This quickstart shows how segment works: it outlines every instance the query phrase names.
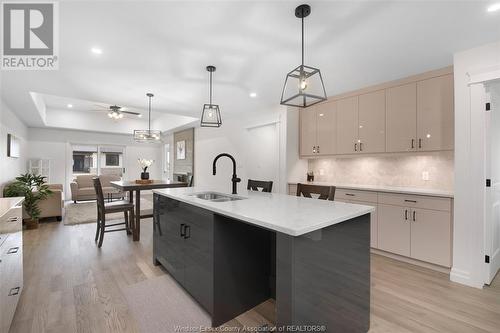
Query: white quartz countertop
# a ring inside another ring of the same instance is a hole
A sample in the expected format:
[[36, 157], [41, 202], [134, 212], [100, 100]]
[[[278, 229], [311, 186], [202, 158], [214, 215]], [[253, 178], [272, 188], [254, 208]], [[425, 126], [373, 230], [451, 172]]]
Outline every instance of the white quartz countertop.
[[189, 194], [209, 191], [209, 189], [197, 187], [158, 189], [152, 192], [202, 208], [258, 226], [293, 236], [298, 236], [330, 226], [374, 211], [374, 207], [361, 205], [314, 199], [274, 193], [266, 193], [243, 190], [237, 196], [247, 198], [242, 200], [216, 202], [200, 199]]
[[[313, 182], [301, 181], [300, 183], [317, 185], [326, 186], [336, 186], [336, 188], [341, 189], [359, 190], [379, 192], [398, 193], [416, 195], [432, 196], [441, 197], [453, 198], [454, 196], [453, 192], [446, 190], [430, 189], [411, 187], [401, 187], [378, 185], [370, 185], [348, 184], [340, 184], [325, 182]], [[290, 181], [287, 183], [294, 185], [300, 182], [296, 181]]]
[[8, 198], [0, 198], [0, 218], [4, 216], [10, 209], [12, 207], [20, 204], [24, 199], [24, 197], [10, 197]]

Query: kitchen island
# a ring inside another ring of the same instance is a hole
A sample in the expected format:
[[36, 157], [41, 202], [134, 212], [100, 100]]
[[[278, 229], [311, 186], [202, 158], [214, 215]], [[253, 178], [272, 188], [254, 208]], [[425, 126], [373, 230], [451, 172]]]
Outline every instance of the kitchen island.
[[198, 302], [211, 316], [213, 326], [218, 326], [271, 298], [276, 298], [276, 318], [278, 331], [295, 331], [315, 329], [331, 332], [367, 332], [369, 328], [370, 308], [370, 217], [373, 207], [368, 206], [312, 199], [281, 194], [246, 191], [238, 196], [211, 192], [205, 188], [185, 188], [154, 190], [154, 239], [153, 258], [156, 264], [161, 264]]

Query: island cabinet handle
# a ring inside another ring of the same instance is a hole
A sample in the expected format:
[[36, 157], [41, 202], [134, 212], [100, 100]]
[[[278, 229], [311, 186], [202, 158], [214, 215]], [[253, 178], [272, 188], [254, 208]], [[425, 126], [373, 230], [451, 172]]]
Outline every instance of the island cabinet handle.
[[16, 288], [11, 288], [9, 292], [8, 296], [14, 296], [19, 294], [20, 288], [21, 287], [14, 287]]
[[184, 238], [186, 239], [190, 238], [191, 235], [190, 231], [190, 227], [191, 226], [187, 225], [185, 227], [185, 234]]
[[180, 236], [185, 238], [185, 228], [186, 226], [183, 222], [180, 226]]

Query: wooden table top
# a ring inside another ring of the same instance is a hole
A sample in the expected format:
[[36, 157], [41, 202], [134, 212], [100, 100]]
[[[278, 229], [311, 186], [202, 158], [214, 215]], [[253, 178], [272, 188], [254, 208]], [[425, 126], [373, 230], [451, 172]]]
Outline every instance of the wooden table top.
[[110, 182], [112, 186], [119, 189], [123, 191], [144, 190], [156, 189], [163, 188], [181, 187], [185, 187], [189, 184], [187, 182], [183, 182], [167, 180], [155, 180], [151, 183], [145, 184], [139, 184], [135, 182], [135, 180], [130, 181], [124, 180], [119, 181], [112, 181]]

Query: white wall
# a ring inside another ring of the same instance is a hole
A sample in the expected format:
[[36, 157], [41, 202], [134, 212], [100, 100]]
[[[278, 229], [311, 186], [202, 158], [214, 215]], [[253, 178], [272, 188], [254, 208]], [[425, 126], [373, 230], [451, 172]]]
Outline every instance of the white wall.
[[[17, 117], [14, 112], [1, 101], [0, 106], [0, 198], [3, 194], [3, 188], [5, 184], [11, 181], [22, 173], [26, 172], [26, 148], [27, 128]], [[20, 157], [18, 158], [7, 157], [7, 134], [12, 134], [20, 140]]]
[[469, 50], [454, 54], [455, 138], [455, 180], [454, 217], [453, 256], [453, 265], [450, 276], [451, 280], [468, 285], [481, 288], [484, 281], [484, 246], [483, 223], [480, 212], [484, 209], [478, 199], [484, 191], [484, 184], [473, 176], [476, 170], [477, 161], [474, 156], [481, 156], [485, 146], [475, 145], [470, 131], [475, 131], [476, 121], [479, 117], [471, 111], [471, 99], [468, 85], [469, 79], [469, 74], [486, 68], [500, 65], [500, 41]]
[[212, 189], [229, 193], [231, 192], [232, 162], [227, 158], [221, 158], [217, 164], [217, 176], [212, 176], [212, 164], [215, 157], [220, 153], [229, 153], [236, 159], [237, 167], [237, 174], [243, 181], [237, 185], [240, 192], [246, 188], [248, 178], [273, 181], [273, 192], [284, 192], [286, 188], [286, 113], [283, 107], [276, 108], [260, 115], [246, 118], [236, 118], [225, 120], [220, 128], [195, 128], [194, 181], [196, 186], [208, 187]]
[[125, 146], [125, 157], [126, 179], [138, 179], [141, 171], [140, 167], [137, 161], [140, 158], [152, 159], [156, 161], [149, 170], [151, 178], [158, 179], [162, 179], [161, 145], [157, 144], [139, 144], [134, 141], [131, 135], [124, 135], [79, 131], [56, 129], [34, 128], [30, 128], [29, 132], [26, 157], [31, 158], [43, 158], [51, 160], [51, 182], [63, 184], [66, 199], [70, 198], [70, 192], [69, 185], [72, 175], [72, 155], [71, 144], [104, 144], [121, 146]]

